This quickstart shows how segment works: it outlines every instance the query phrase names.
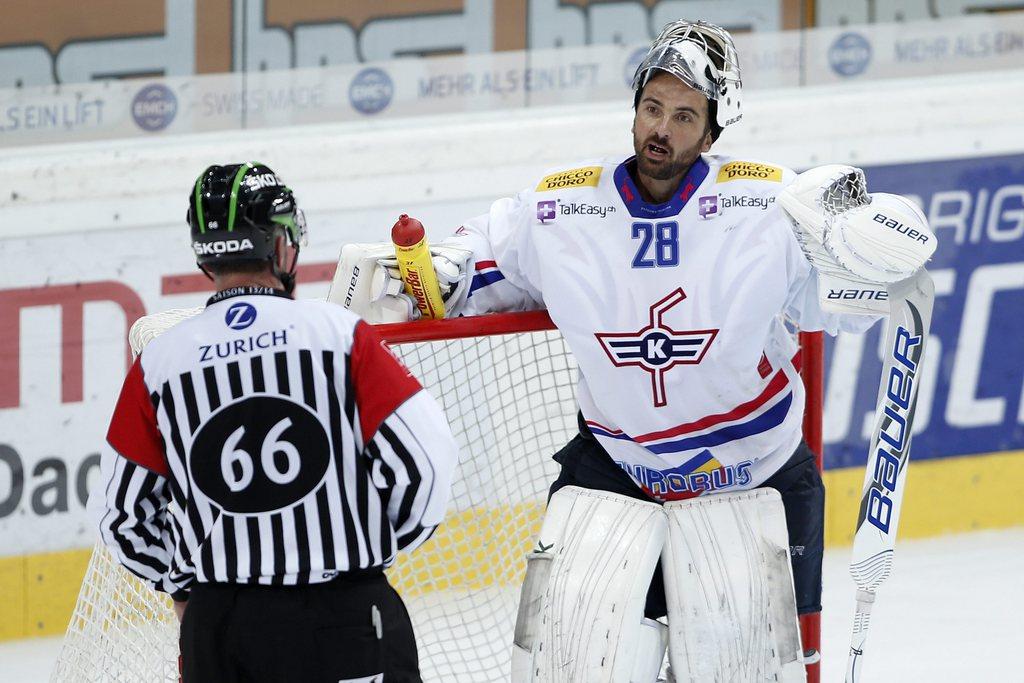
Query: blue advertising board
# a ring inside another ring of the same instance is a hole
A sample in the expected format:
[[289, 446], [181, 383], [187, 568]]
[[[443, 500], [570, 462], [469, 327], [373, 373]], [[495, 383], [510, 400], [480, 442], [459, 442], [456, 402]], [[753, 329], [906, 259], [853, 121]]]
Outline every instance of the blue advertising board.
[[[911, 459], [918, 460], [1024, 449], [1024, 246], [1024, 154], [866, 167], [869, 190], [909, 195], [920, 201], [940, 242], [929, 268], [936, 281], [936, 297], [926, 371], [919, 401]], [[881, 366], [877, 351], [884, 325], [878, 324], [865, 335], [858, 362], [840, 340], [826, 340], [826, 468], [863, 466]], [[859, 362], [855, 375], [839, 370]]]

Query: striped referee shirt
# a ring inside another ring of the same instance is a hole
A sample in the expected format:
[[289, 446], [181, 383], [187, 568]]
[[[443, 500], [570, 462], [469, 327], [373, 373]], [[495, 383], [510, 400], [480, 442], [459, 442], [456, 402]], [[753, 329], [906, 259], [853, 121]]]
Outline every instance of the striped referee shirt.
[[101, 479], [89, 502], [105, 542], [125, 567], [157, 589], [182, 599], [192, 582], [286, 585], [324, 582], [345, 571], [390, 566], [398, 550], [411, 550], [426, 540], [443, 518], [458, 450], [440, 408], [365, 322], [342, 307], [325, 302], [293, 300], [281, 292], [259, 287], [228, 289], [213, 296], [202, 313], [171, 328], [150, 343], [131, 366], [116, 405], [101, 458]]

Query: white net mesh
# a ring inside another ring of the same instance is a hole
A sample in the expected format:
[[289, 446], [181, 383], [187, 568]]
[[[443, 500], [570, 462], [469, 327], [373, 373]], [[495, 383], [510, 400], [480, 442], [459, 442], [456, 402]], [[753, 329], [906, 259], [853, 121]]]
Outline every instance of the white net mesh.
[[867, 190], [866, 177], [860, 168], [849, 167], [849, 171], [839, 176], [824, 190], [820, 202], [827, 214], [834, 216], [854, 208], [871, 203], [871, 198]]
[[138, 354], [151, 341], [168, 329], [180, 322], [196, 315], [203, 310], [200, 306], [195, 308], [173, 309], [142, 317], [133, 324], [129, 331], [129, 343], [134, 353]]
[[178, 623], [167, 596], [153, 591], [120, 565], [103, 545], [97, 545], [93, 552], [51, 681], [70, 682], [107, 682], [178, 681]]
[[[462, 459], [453, 484], [453, 499], [445, 522], [428, 542], [411, 555], [401, 555], [388, 574], [409, 607], [417, 637], [422, 673], [425, 681], [507, 681], [518, 593], [528, 550], [539, 530], [547, 489], [558, 470], [550, 456], [575, 434], [575, 362], [556, 332], [531, 332], [393, 345], [396, 352], [442, 406], [460, 445]], [[96, 547], [51, 681], [177, 681], [177, 623], [166, 597], [151, 591], [119, 565], [103, 547]], [[148, 316], [133, 327], [130, 338], [136, 352], [159, 333], [199, 310], [191, 309]]]
[[446, 520], [429, 543], [410, 556], [403, 556], [388, 574], [408, 605], [416, 630], [422, 674], [427, 681], [507, 681], [519, 587], [525, 567], [525, 557], [539, 531], [547, 490], [558, 471], [550, 456], [575, 434], [574, 362], [558, 333], [539, 332], [396, 346], [405, 363], [441, 403], [459, 443], [462, 459], [453, 488], [453, 499]]

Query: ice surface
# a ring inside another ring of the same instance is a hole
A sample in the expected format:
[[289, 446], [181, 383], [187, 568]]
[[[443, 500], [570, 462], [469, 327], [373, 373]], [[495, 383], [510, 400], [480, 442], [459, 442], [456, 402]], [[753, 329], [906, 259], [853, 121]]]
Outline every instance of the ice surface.
[[[1019, 654], [1024, 645], [1024, 527], [897, 543], [894, 575], [879, 590], [865, 653], [863, 683], [917, 681], [933, 683], [999, 682], [1020, 680]], [[838, 683], [843, 680], [854, 602], [854, 588], [846, 570], [849, 548], [827, 551], [824, 565], [823, 682]], [[60, 647], [59, 637], [0, 643], [0, 681], [7, 683], [41, 683], [48, 680], [49, 671]]]

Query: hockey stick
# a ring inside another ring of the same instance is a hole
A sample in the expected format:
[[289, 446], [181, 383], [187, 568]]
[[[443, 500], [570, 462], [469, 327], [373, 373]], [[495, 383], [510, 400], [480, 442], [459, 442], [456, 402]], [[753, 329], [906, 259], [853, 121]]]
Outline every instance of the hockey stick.
[[916, 276], [888, 287], [890, 314], [886, 330], [885, 354], [877, 402], [876, 422], [872, 436], [850, 567], [850, 573], [857, 587], [857, 601], [846, 678], [846, 683], [856, 683], [860, 680], [863, 652], [876, 591], [891, 573], [895, 541], [907, 471], [920, 368], [930, 325], [934, 298], [934, 285], [929, 274], [923, 268]]

